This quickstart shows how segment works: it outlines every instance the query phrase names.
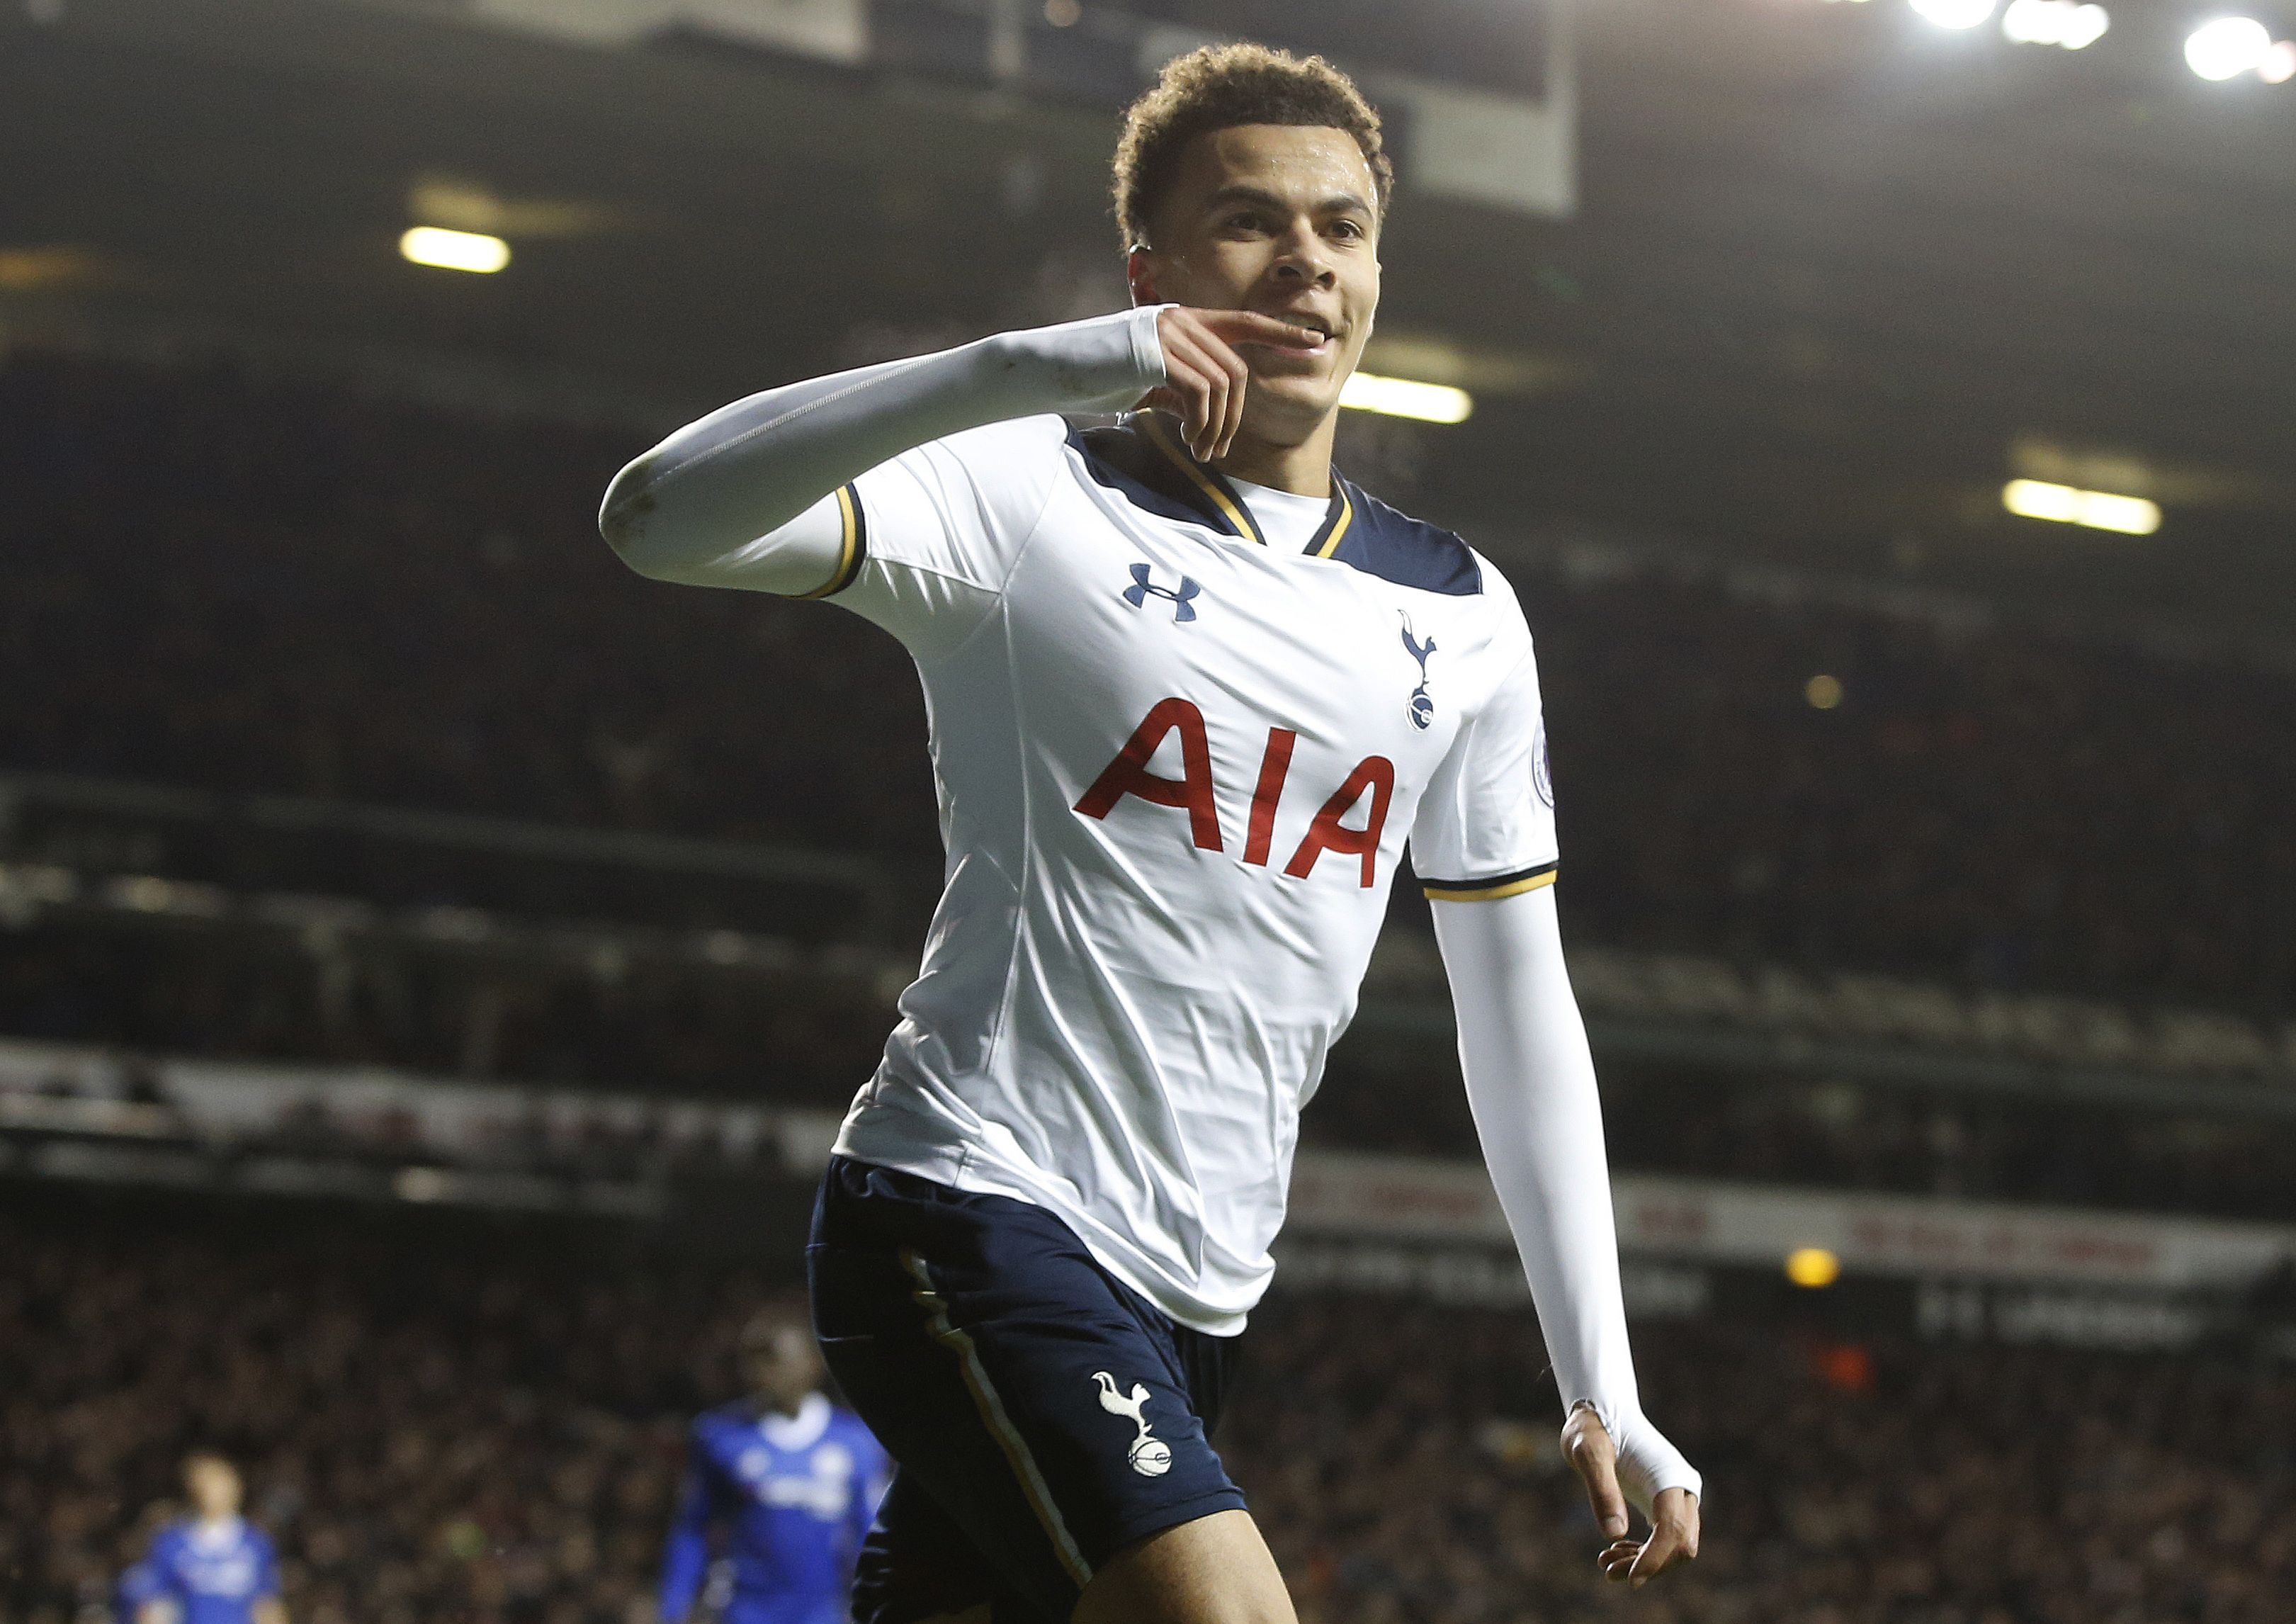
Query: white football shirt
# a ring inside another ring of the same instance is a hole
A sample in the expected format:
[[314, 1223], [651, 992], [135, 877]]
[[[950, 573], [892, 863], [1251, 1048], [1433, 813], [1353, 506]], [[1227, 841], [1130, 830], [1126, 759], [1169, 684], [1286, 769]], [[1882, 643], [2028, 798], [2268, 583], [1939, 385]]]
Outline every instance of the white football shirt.
[[1030, 417], [960, 433], [897, 457], [844, 488], [845, 561], [821, 593], [892, 632], [913, 653], [923, 683], [947, 865], [945, 894], [882, 1063], [843, 1123], [838, 1152], [964, 1189], [1031, 1202], [1061, 1216], [1105, 1267], [1177, 1320], [1216, 1334], [1239, 1332], [1273, 1271], [1267, 1250], [1282, 1222], [1300, 1112], [1350, 1017], [1406, 841], [1431, 896], [1500, 897], [1551, 881], [1556, 852], [1531, 638], [1505, 579], [1456, 537], [1406, 517], [1336, 477], [1322, 525], [1301, 546], [1268, 544], [1234, 487], [1185, 454], [1167, 421], [1144, 414], [1114, 428], [1072, 431], [1059, 417]]

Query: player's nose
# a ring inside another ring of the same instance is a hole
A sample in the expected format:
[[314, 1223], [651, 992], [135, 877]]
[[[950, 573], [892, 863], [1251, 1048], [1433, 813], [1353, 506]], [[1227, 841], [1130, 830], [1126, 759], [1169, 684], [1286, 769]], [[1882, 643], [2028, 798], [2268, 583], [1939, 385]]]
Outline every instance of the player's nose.
[[1274, 265], [1274, 273], [1278, 281], [1289, 283], [1301, 283], [1319, 289], [1327, 289], [1335, 285], [1336, 275], [1334, 268], [1325, 262], [1321, 255], [1310, 252], [1287, 250]]
[[1293, 227], [1282, 242], [1274, 266], [1275, 274], [1281, 281], [1304, 283], [1316, 287], [1327, 288], [1336, 283], [1336, 271], [1328, 259], [1322, 236], [1304, 221]]

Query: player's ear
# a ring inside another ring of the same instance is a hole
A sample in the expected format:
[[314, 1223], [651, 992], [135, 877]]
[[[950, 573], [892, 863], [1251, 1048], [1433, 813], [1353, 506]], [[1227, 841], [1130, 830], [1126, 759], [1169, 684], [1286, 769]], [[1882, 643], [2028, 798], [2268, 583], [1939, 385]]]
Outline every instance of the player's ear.
[[1143, 245], [1136, 245], [1128, 251], [1127, 261], [1128, 280], [1133, 304], [1137, 307], [1164, 302], [1157, 291], [1153, 252]]

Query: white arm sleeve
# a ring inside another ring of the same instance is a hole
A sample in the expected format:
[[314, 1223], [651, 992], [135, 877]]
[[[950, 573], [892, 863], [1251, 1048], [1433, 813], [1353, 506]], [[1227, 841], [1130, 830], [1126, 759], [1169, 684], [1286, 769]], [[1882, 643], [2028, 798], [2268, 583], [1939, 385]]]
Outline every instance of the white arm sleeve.
[[1584, 1402], [1593, 1407], [1616, 1444], [1620, 1487], [1646, 1517], [1657, 1493], [1674, 1487], [1701, 1493], [1702, 1477], [1642, 1414], [1623, 1308], [1600, 1102], [1589, 1046], [1562, 956], [1554, 891], [1550, 886], [1494, 901], [1432, 903], [1436, 931], [1453, 992], [1463, 1072], [1487, 1163], [1522, 1259], [1566, 1412]]
[[971, 428], [1040, 414], [1128, 408], [1166, 377], [1157, 324], [1160, 306], [1050, 327], [996, 335], [955, 349], [800, 382], [753, 395], [688, 425], [621, 470], [606, 494], [600, 517], [601, 533], [633, 569], [655, 578], [804, 595], [839, 576], [851, 524], [838, 504], [840, 487], [904, 452]]

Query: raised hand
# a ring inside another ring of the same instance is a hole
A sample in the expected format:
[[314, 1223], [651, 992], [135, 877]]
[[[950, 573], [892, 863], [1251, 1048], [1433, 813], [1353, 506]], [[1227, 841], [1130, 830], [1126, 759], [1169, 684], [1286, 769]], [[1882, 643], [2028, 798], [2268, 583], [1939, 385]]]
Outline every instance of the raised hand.
[[1598, 1563], [1609, 1579], [1628, 1582], [1636, 1589], [1675, 1564], [1696, 1558], [1700, 1532], [1699, 1502], [1686, 1489], [1672, 1488], [1660, 1491], [1651, 1501], [1652, 1529], [1646, 1538], [1639, 1542], [1631, 1538], [1628, 1503], [1619, 1480], [1617, 1448], [1594, 1408], [1583, 1405], [1572, 1410], [1563, 1428], [1562, 1441], [1564, 1456], [1581, 1478], [1597, 1522], [1609, 1542], [1598, 1557]]
[[1184, 440], [1199, 461], [1211, 462], [1226, 452], [1241, 423], [1249, 373], [1234, 347], [1251, 343], [1299, 351], [1311, 351], [1328, 341], [1325, 334], [1250, 311], [1173, 307], [1160, 313], [1157, 331], [1167, 370], [1167, 382], [1144, 398], [1142, 406], [1172, 411], [1181, 420]]

